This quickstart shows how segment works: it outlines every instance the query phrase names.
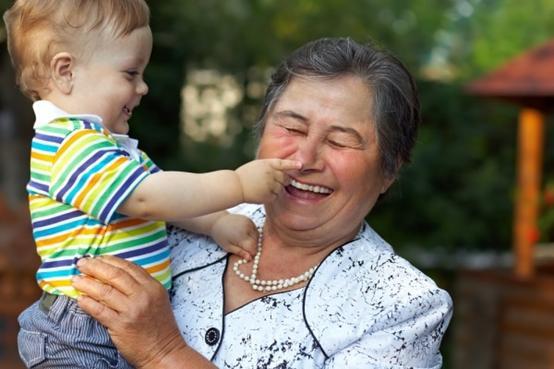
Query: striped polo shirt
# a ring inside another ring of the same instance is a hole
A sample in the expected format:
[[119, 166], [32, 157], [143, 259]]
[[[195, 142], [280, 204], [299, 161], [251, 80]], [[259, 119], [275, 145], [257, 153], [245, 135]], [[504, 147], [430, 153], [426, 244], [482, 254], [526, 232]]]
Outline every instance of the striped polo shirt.
[[34, 237], [41, 264], [36, 276], [39, 286], [45, 291], [53, 294], [77, 297], [78, 293], [71, 285], [71, 278], [79, 273], [75, 264], [82, 256], [114, 255], [124, 258], [143, 267], [166, 287], [170, 289], [169, 253], [165, 223], [132, 218], [116, 212], [117, 208], [148, 175], [159, 171], [158, 167], [142, 152], [136, 148], [136, 141], [124, 135], [113, 135], [103, 127], [100, 117], [92, 115], [69, 115], [47, 101], [37, 101], [33, 105], [37, 120], [35, 124], [35, 135], [32, 141], [30, 181], [27, 186]]

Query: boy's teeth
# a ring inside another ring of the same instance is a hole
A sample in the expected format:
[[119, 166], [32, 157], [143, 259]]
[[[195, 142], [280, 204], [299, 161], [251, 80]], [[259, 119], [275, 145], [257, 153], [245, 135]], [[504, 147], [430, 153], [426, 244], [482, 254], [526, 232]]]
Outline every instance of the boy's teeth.
[[332, 192], [332, 190], [324, 187], [322, 186], [315, 186], [301, 183], [295, 180], [291, 180], [290, 184], [294, 187], [305, 191], [309, 191], [317, 193], [328, 194]]

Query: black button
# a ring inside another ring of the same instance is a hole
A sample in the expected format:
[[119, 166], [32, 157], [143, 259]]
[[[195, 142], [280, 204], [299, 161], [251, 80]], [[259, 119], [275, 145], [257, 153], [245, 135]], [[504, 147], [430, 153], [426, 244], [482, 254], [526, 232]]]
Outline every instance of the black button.
[[212, 346], [217, 344], [220, 338], [220, 333], [218, 329], [212, 327], [208, 329], [205, 335], [205, 341], [208, 345]]

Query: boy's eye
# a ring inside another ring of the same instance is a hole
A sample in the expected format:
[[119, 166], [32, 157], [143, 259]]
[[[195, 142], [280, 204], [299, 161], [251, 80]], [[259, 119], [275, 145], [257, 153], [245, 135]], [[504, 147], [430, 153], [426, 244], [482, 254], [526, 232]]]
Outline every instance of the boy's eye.
[[126, 74], [131, 77], [134, 77], [139, 74], [137, 71], [136, 71], [128, 70], [130, 71], [125, 71]]

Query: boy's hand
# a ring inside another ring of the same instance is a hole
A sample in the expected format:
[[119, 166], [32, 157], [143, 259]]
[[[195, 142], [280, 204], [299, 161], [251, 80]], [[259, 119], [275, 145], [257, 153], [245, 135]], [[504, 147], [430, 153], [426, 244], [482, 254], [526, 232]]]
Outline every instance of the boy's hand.
[[284, 172], [292, 170], [297, 170], [301, 168], [301, 163], [297, 161], [281, 159], [262, 159], [249, 162], [236, 169], [242, 188], [244, 202], [253, 203], [267, 203], [273, 200], [289, 181], [289, 176]]
[[249, 261], [256, 253], [258, 234], [256, 226], [248, 217], [241, 215], [229, 213], [218, 218], [211, 228], [210, 236], [225, 250]]

